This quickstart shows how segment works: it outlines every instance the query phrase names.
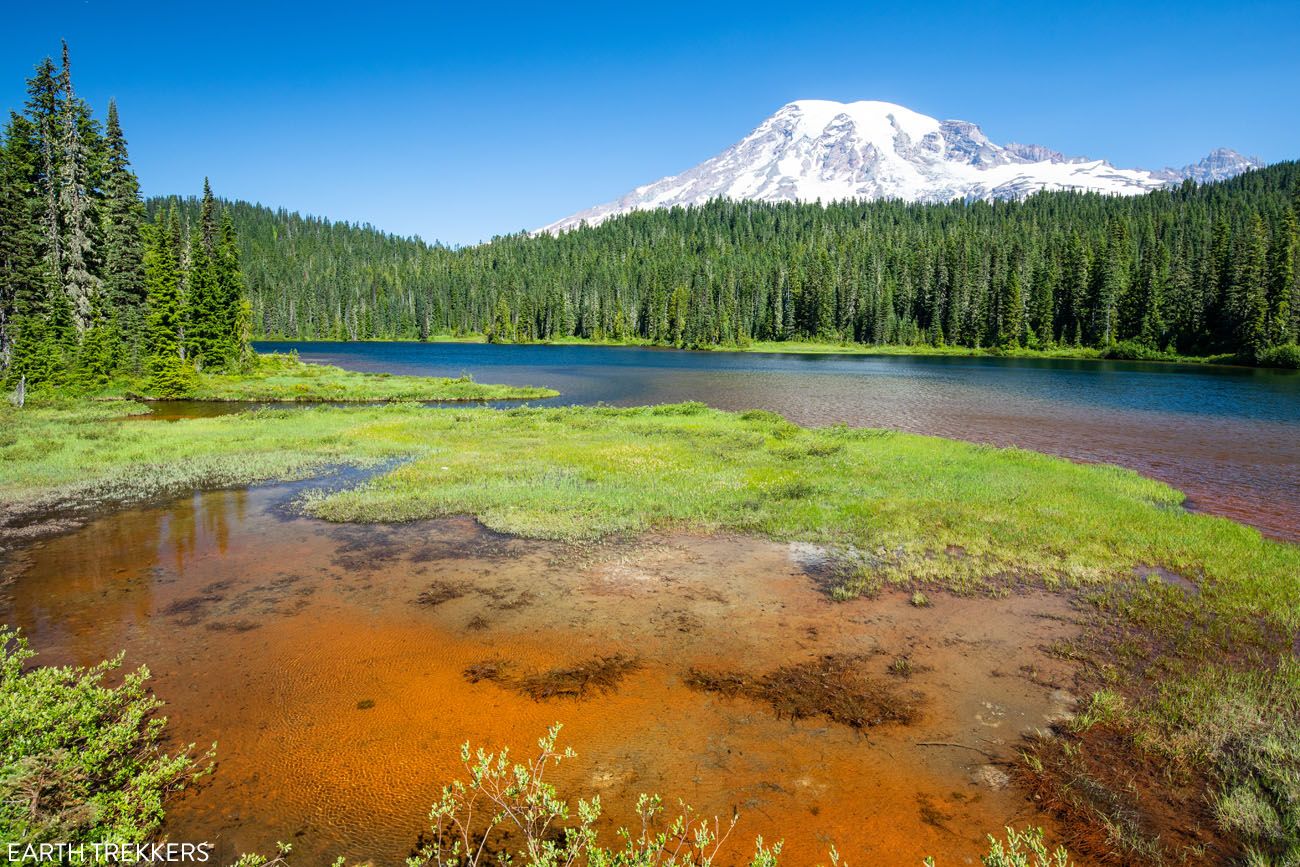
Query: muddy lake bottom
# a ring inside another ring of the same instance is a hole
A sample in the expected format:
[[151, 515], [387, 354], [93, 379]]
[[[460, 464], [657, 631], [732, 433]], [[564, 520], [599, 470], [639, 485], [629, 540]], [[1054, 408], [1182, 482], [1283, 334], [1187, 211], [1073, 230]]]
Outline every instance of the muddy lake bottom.
[[[335, 525], [296, 516], [289, 505], [309, 482], [201, 493], [164, 505], [113, 512], [68, 533], [31, 544], [4, 564], [0, 620], [24, 629], [43, 664], [93, 664], [125, 649], [127, 666], [149, 665], [177, 742], [218, 743], [217, 773], [171, 806], [164, 832], [172, 841], [211, 841], [219, 864], [287, 840], [303, 863], [328, 863], [338, 855], [396, 866], [412, 850], [441, 785], [460, 775], [459, 746], [465, 740], [526, 755], [549, 724], [563, 722], [562, 742], [579, 752], [554, 778], [568, 799], [601, 795], [607, 831], [632, 820], [637, 793], [657, 791], [668, 805], [690, 802], [701, 816], [739, 816], [726, 863], [742, 863], [755, 836], [785, 840], [785, 863], [817, 864], [832, 843], [855, 865], [913, 865], [934, 854], [941, 864], [976, 864], [987, 834], [1009, 825], [1053, 825], [1007, 777], [1021, 737], [1071, 711], [1070, 670], [1044, 648], [1080, 628], [1066, 598], [1031, 592], [993, 601], [932, 594], [930, 607], [913, 607], [904, 593], [833, 604], [822, 587], [827, 566], [820, 549], [729, 535], [658, 534], [586, 547], [502, 537], [465, 518], [379, 526]], [[737, 690], [703, 688], [711, 683], [749, 684]]]

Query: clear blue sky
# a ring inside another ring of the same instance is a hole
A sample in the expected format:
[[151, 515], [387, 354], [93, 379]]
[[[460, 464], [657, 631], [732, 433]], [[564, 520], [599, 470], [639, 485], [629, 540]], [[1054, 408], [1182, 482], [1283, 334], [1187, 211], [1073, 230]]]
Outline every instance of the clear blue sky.
[[471, 243], [497, 234], [540, 225], [701, 161], [738, 139], [784, 103], [798, 98], [883, 99], [938, 117], [977, 121], [995, 141], [1019, 140], [1144, 168], [1185, 164], [1222, 144], [1270, 161], [1300, 157], [1300, 3], [1055, 4], [1041, 0], [1019, 3], [794, 2], [573, 4], [198, 3], [53, 1], [6, 5], [0, 87], [4, 108], [18, 107], [33, 63], [70, 41], [75, 82], [101, 118], [109, 96], [116, 97], [145, 193], [196, 193], [206, 173], [218, 193], [452, 243]]

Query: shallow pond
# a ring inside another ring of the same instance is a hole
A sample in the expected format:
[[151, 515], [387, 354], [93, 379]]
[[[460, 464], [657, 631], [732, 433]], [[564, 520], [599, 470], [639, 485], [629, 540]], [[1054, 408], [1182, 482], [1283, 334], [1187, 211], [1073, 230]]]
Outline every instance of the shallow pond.
[[[818, 548], [727, 536], [659, 535], [584, 548], [501, 537], [464, 518], [379, 527], [335, 525], [298, 517], [284, 506], [310, 482], [196, 494], [166, 505], [121, 511], [30, 546], [8, 564], [0, 620], [23, 627], [43, 662], [91, 664], [125, 649], [128, 665], [149, 664], [178, 739], [219, 744], [218, 773], [171, 809], [165, 831], [176, 841], [212, 840], [222, 860], [289, 840], [306, 863], [325, 863], [338, 853], [397, 865], [413, 846], [440, 785], [458, 774], [458, 745], [465, 740], [526, 751], [551, 722], [564, 722], [563, 740], [580, 754], [557, 779], [571, 798], [601, 794], [611, 822], [627, 823], [639, 791], [691, 802], [704, 816], [740, 814], [730, 851], [739, 861], [756, 835], [786, 840], [787, 864], [815, 864], [832, 842], [856, 864], [916, 864], [927, 853], [947, 864], [975, 863], [985, 832], [1030, 822], [1051, 825], [1005, 777], [1021, 733], [1044, 727], [1071, 707], [1067, 673], [1043, 648], [1078, 628], [1063, 599], [1033, 594], [991, 601], [935, 595], [931, 607], [913, 607], [902, 593], [835, 605], [822, 592], [833, 562]], [[734, 674], [771, 686], [770, 694], [727, 695], [698, 688], [701, 677]], [[586, 682], [564, 671], [612, 657], [631, 665]]]

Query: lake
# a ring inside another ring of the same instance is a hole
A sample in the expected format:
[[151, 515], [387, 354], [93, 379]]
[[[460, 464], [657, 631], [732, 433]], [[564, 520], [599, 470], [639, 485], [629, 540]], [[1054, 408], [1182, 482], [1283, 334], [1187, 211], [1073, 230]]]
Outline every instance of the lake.
[[1191, 508], [1248, 523], [1277, 538], [1300, 541], [1300, 372], [1189, 364], [1057, 359], [701, 352], [661, 348], [527, 345], [297, 342], [257, 344], [260, 351], [297, 351], [302, 359], [363, 371], [442, 376], [472, 375], [477, 381], [551, 386], [563, 394], [539, 404], [606, 404], [623, 406], [695, 400], [723, 409], [767, 408], [803, 425], [841, 424], [880, 427], [1042, 451], [1081, 461], [1119, 464], [1185, 491]]

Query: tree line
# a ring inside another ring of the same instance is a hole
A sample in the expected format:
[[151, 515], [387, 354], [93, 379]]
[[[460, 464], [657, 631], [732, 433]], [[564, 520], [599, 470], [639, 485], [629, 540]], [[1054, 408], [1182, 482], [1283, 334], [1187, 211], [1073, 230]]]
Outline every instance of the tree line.
[[10, 388], [66, 387], [95, 389], [118, 377], [148, 376], [156, 393], [183, 393], [199, 370], [232, 369], [246, 362], [252, 321], [239, 259], [240, 245], [229, 212], [220, 208], [207, 182], [193, 220], [172, 209], [148, 220], [115, 102], [109, 101], [103, 126], [74, 89], [66, 42], [59, 66], [46, 57], [27, 83], [27, 99], [21, 111], [12, 110], [0, 136], [0, 381]]
[[[426, 339], [437, 334], [484, 334], [501, 341], [543, 340], [571, 336], [692, 346], [790, 340], [975, 347], [1088, 347], [1142, 354], [1230, 355], [1252, 362], [1291, 352], [1300, 331], [1300, 290], [1297, 273], [1300, 166], [1284, 162], [1222, 183], [1182, 186], [1128, 199], [1076, 192], [1041, 193], [1019, 202], [961, 202], [933, 205], [886, 201], [809, 204], [714, 201], [698, 207], [634, 213], [557, 236], [514, 234], [461, 250], [244, 203], [228, 205], [240, 230], [255, 332], [260, 336], [295, 339]], [[201, 201], [172, 199], [151, 202], [151, 209], [197, 214]]]

